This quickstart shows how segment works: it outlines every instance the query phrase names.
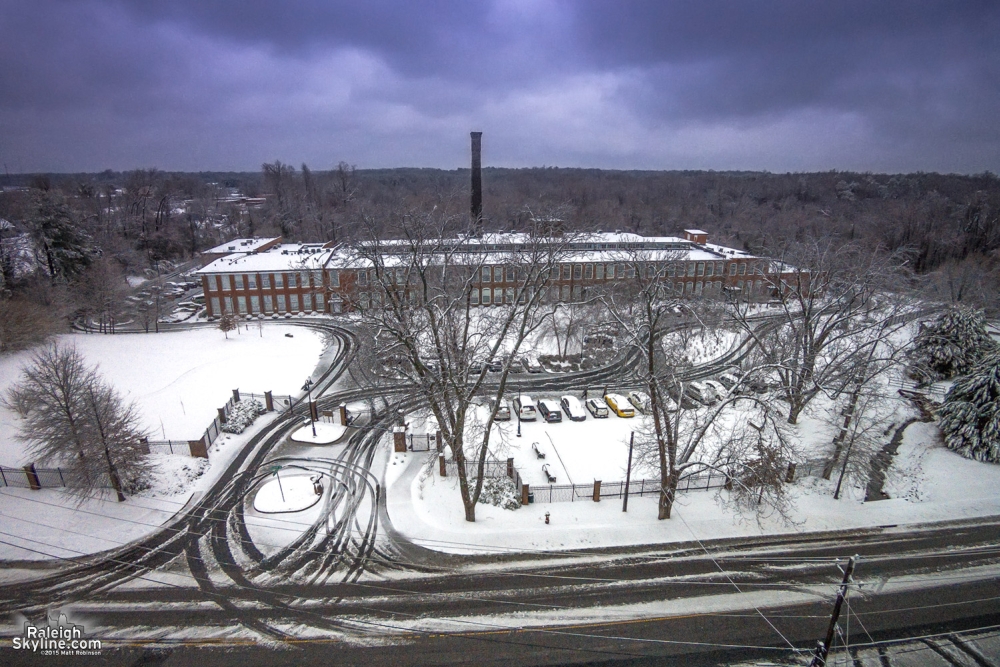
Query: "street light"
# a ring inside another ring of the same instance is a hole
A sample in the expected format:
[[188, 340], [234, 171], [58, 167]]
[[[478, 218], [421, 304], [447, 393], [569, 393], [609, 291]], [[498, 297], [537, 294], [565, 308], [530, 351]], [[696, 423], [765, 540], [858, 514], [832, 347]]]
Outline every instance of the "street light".
[[314, 409], [311, 397], [311, 387], [313, 386], [313, 382], [311, 378], [307, 378], [303, 388], [307, 393], [309, 410], [309, 414], [313, 437], [316, 438], [315, 421], [313, 417], [314, 413]]
[[517, 430], [517, 437], [521, 437], [521, 417], [520, 412], [521, 400], [521, 396], [520, 387], [518, 387], [518, 397], [516, 410], [517, 414], [518, 425]]

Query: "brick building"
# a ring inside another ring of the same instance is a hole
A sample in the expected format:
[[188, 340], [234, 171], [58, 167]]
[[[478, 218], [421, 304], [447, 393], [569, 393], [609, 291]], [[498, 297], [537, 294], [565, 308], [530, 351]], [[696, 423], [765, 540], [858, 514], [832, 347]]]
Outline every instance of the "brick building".
[[[456, 239], [442, 245], [461, 250], [454, 255], [468, 258], [468, 265], [477, 269], [472, 304], [482, 307], [500, 303], [512, 293], [516, 275], [515, 262], [504, 262], [531, 243], [558, 243], [560, 262], [547, 284], [547, 299], [568, 302], [583, 300], [594, 290], [619, 280], [634, 278], [637, 264], [656, 275], [673, 294], [689, 297], [719, 297], [727, 291], [761, 298], [780, 288], [791, 268], [746, 252], [708, 243], [708, 234], [700, 229], [685, 230], [683, 237], [646, 237], [629, 233], [592, 233], [543, 241], [521, 233], [502, 233]], [[209, 318], [229, 313], [245, 316], [321, 313], [332, 314], [367, 308], [376, 301], [374, 266], [356, 246], [324, 244], [282, 244], [275, 238], [274, 243], [260, 244], [253, 250], [235, 250], [200, 269]], [[404, 266], [411, 251], [408, 242], [381, 241], [379, 247], [385, 269]], [[241, 247], [238, 241], [227, 246]]]

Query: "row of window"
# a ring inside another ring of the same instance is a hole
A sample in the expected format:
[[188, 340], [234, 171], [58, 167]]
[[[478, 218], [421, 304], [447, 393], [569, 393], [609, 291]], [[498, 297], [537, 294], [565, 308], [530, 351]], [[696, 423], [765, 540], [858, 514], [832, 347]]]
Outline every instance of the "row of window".
[[[311, 287], [316, 288], [323, 286], [322, 273], [296, 272], [298, 273], [267, 273], [259, 274], [259, 286], [263, 289], [283, 289], [286, 285], [291, 288]], [[216, 276], [216, 283], [218, 291], [234, 289], [238, 290], [258, 288], [258, 274], [224, 274]], [[339, 286], [339, 273], [331, 270], [328, 274], [331, 286]]]
[[262, 314], [325, 311], [323, 294], [301, 294], [301, 309], [299, 295], [295, 294], [289, 295], [287, 301], [285, 295], [263, 295], [263, 299], [256, 295], [234, 297], [211, 297], [212, 314], [216, 315], [229, 314]]

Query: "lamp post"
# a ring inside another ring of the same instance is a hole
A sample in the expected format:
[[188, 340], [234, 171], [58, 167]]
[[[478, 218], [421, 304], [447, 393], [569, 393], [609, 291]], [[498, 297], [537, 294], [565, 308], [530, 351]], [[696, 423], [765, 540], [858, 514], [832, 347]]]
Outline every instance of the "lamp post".
[[302, 389], [307, 391], [309, 414], [313, 437], [316, 438], [315, 420], [313, 418], [313, 405], [311, 397], [311, 388], [313, 385], [312, 379], [308, 377]]
[[628, 499], [629, 495], [630, 479], [634, 440], [634, 430], [630, 435], [629, 449], [627, 470], [623, 503], [623, 512], [627, 512]]
[[521, 437], [521, 419], [520, 412], [521, 400], [520, 386], [518, 389], [518, 397], [516, 410], [518, 423], [517, 430], [517, 437]]

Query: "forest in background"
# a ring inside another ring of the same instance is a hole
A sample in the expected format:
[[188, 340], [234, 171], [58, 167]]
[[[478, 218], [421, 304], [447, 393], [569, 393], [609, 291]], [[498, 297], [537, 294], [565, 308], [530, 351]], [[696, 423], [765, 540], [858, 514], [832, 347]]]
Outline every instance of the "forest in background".
[[[408, 168], [361, 170], [342, 162], [327, 172], [275, 162], [264, 164], [259, 172], [165, 172], [154, 169], [88, 174], [7, 175], [0, 177], [0, 351], [25, 346], [37, 337], [10, 331], [11, 318], [29, 321], [40, 331], [58, 327], [105, 295], [110, 284], [195, 256], [199, 251], [238, 236], [282, 235], [287, 241], [345, 241], [374, 225], [392, 237], [409, 215], [429, 215], [468, 220], [470, 171]], [[531, 217], [557, 217], [567, 230], [629, 231], [645, 235], [675, 235], [685, 228], [704, 228], [712, 241], [769, 256], [782, 256], [787, 245], [821, 239], [833, 243], [858, 243], [890, 253], [907, 252], [913, 287], [933, 299], [984, 308], [995, 317], [1000, 311], [1000, 179], [994, 174], [965, 175], [920, 173], [894, 175], [845, 172], [797, 173], [674, 171], [622, 171], [552, 168], [511, 169], [483, 168], [485, 229], [525, 230]]]

